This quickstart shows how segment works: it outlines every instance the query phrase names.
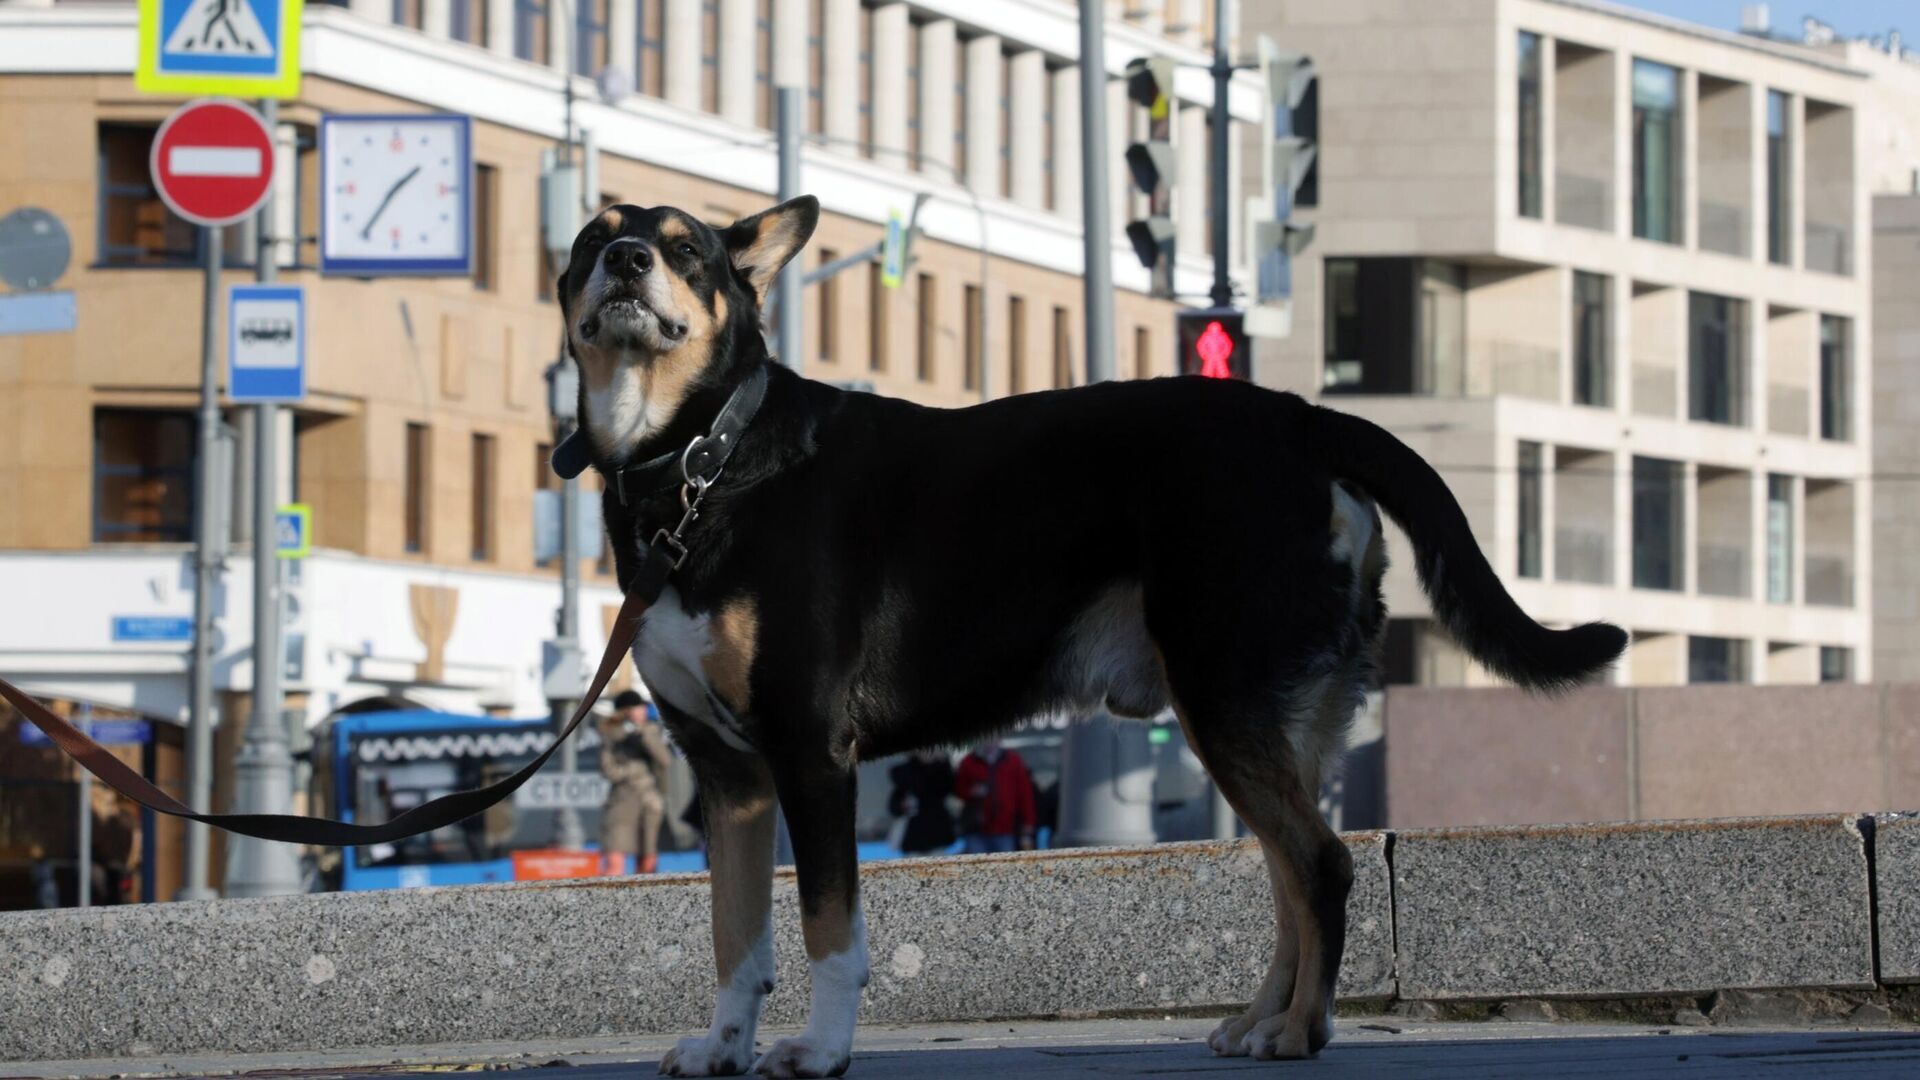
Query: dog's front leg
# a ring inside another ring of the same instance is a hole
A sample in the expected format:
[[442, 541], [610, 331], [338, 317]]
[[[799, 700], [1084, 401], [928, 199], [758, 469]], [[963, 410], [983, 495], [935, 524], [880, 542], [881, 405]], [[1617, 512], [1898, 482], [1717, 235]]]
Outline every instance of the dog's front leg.
[[684, 1038], [661, 1060], [660, 1073], [678, 1077], [727, 1076], [745, 1073], [754, 1057], [756, 1029], [765, 997], [774, 987], [775, 970], [771, 920], [771, 886], [774, 856], [774, 787], [763, 763], [743, 756], [725, 765], [695, 760], [708, 845], [712, 899], [713, 944], [719, 985], [711, 1028], [705, 1036]]
[[811, 1003], [808, 1025], [799, 1036], [780, 1040], [759, 1060], [755, 1070], [767, 1077], [826, 1077], [842, 1075], [848, 1067], [858, 1008], [869, 971], [865, 922], [859, 905], [855, 830], [855, 777], [851, 763], [817, 761], [778, 764], [776, 778], [795, 854], [804, 941], [809, 959]]

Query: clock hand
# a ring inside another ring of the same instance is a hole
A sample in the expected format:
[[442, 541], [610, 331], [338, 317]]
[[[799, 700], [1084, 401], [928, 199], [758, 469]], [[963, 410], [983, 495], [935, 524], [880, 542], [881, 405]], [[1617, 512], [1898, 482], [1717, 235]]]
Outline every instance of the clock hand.
[[421, 167], [417, 165], [401, 177], [389, 190], [366, 224], [361, 233], [362, 239], [369, 239], [372, 228], [399, 190], [403, 186], [421, 171]]

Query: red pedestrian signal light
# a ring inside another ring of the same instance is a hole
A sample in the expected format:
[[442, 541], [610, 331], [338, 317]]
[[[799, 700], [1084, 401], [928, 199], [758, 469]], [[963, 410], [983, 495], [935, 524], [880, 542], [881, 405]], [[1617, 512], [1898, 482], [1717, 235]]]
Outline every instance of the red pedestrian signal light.
[[1213, 378], [1250, 380], [1251, 376], [1251, 352], [1243, 329], [1243, 314], [1235, 309], [1203, 309], [1176, 313], [1179, 373]]
[[1234, 343], [1219, 320], [1209, 321], [1196, 343], [1196, 352], [1204, 362], [1199, 374], [1209, 378], [1230, 378], [1233, 374], [1227, 363], [1234, 351]]

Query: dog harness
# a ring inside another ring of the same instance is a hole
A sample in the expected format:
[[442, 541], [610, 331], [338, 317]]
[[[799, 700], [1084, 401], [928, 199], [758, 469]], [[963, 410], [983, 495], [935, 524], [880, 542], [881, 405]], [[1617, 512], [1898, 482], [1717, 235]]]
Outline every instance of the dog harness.
[[[701, 500], [716, 481], [764, 399], [769, 376], [759, 368], [730, 397], [707, 434], [695, 438], [683, 451], [657, 457], [608, 475], [623, 502], [681, 486], [682, 517], [674, 528], [657, 530], [609, 632], [605, 651], [590, 685], [565, 727], [545, 750], [515, 773], [490, 785], [437, 797], [380, 824], [362, 824], [295, 815], [198, 813], [145, 778], [91, 738], [9, 682], [0, 678], [0, 695], [79, 764], [110, 787], [148, 809], [261, 839], [316, 845], [347, 846], [392, 842], [454, 824], [508, 798], [540, 769], [584, 720], [634, 642], [642, 616], [659, 597], [689, 552], [683, 535], [698, 517]], [[555, 452], [553, 467], [563, 477], [572, 478], [584, 469], [589, 451], [577, 430]], [[678, 481], [659, 482], [677, 460]]]

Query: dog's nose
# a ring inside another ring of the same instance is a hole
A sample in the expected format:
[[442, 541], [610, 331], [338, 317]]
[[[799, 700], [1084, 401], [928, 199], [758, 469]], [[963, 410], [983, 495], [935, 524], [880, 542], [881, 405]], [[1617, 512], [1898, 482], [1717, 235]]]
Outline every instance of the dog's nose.
[[651, 249], [639, 240], [629, 238], [613, 241], [604, 251], [603, 262], [608, 272], [616, 277], [629, 278], [640, 276], [652, 268], [654, 259]]

